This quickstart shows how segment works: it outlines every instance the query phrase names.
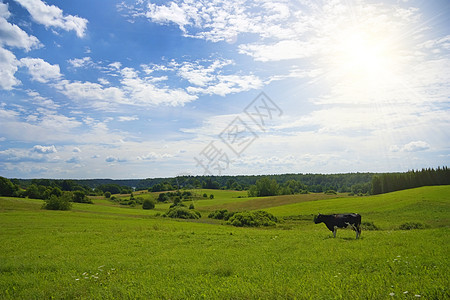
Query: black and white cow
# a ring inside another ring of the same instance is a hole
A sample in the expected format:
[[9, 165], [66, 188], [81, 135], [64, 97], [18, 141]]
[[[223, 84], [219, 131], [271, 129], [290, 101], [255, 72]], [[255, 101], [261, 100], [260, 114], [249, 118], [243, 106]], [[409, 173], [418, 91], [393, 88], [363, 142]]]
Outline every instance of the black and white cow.
[[329, 230], [333, 232], [333, 236], [336, 237], [336, 232], [338, 228], [345, 228], [350, 225], [356, 233], [356, 238], [358, 239], [361, 232], [361, 216], [356, 213], [352, 213], [348, 214], [340, 214], [324, 215], [320, 214], [314, 217], [314, 222], [317, 224], [324, 222]]

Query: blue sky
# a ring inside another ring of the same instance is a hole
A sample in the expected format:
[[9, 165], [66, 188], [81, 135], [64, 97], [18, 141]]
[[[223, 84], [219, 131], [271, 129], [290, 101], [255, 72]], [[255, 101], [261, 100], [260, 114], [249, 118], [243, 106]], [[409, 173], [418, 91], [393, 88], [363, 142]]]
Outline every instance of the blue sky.
[[450, 59], [450, 5], [448, 1], [370, 1], [210, 0], [138, 1], [88, 0], [68, 1], [0, 0], [0, 176], [25, 178], [130, 178], [169, 177], [185, 174], [235, 175], [240, 174], [376, 172], [396, 171], [449, 165], [450, 157], [449, 131]]

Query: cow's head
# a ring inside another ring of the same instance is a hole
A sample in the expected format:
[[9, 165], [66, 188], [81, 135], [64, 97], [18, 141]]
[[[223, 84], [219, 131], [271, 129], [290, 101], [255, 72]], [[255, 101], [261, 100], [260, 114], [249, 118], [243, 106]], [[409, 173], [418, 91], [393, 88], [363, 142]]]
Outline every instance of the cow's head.
[[321, 223], [322, 221], [322, 215], [320, 213], [316, 216], [314, 216], [314, 220], [315, 224]]

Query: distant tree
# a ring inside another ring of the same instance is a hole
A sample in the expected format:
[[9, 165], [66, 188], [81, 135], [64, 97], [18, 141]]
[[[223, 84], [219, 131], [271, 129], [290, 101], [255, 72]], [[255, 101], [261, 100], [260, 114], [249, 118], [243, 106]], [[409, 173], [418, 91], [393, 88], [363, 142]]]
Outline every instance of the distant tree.
[[155, 202], [149, 199], [147, 199], [143, 201], [143, 206], [142, 204], [143, 209], [147, 210], [152, 209], [156, 208], [155, 207]]
[[372, 179], [372, 187], [371, 194], [374, 195], [381, 194], [382, 192], [382, 187], [380, 177], [376, 175], [374, 175]]
[[111, 192], [108, 191], [104, 193], [104, 197], [108, 199], [111, 197]]
[[39, 189], [37, 185], [33, 184], [32, 184], [27, 188], [26, 192], [26, 196], [28, 196], [28, 198], [35, 199], [42, 199], [42, 196]]
[[271, 179], [267, 177], [265, 177], [256, 181], [256, 184], [252, 187], [250, 189], [248, 193], [250, 197], [258, 196], [257, 197], [269, 196], [273, 196], [279, 194], [279, 186], [275, 179]]
[[164, 193], [160, 193], [157, 199], [158, 202], [164, 202], [168, 200], [168, 198], [166, 194]]
[[209, 198], [212, 199], [214, 199], [214, 195], [212, 194], [210, 194]]
[[72, 205], [70, 202], [70, 198], [65, 195], [67, 194], [63, 194], [60, 198], [54, 195], [51, 195], [50, 199], [45, 200], [45, 202], [42, 207], [43, 209], [52, 210], [70, 210]]
[[86, 196], [84, 192], [80, 191], [74, 191], [73, 194], [73, 202], [82, 203], [88, 203], [92, 204], [92, 200], [91, 200]]
[[13, 196], [14, 192], [18, 189], [17, 188], [9, 179], [0, 176], [0, 196]]

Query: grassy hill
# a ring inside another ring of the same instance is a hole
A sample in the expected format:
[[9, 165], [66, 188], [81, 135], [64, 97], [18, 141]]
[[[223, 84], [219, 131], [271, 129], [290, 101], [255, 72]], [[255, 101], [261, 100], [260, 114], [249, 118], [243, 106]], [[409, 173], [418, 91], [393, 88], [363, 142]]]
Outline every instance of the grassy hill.
[[[104, 199], [96, 199], [94, 205], [75, 203], [71, 211], [49, 211], [41, 209], [42, 200], [0, 197], [0, 299], [155, 299], [294, 299], [378, 299], [403, 298], [450, 299], [448, 270], [449, 266], [450, 185], [414, 189], [368, 197], [348, 197], [337, 195], [314, 194], [257, 198], [247, 198], [245, 192], [203, 190], [198, 193], [214, 194], [214, 199], [199, 199], [192, 202], [203, 215], [201, 222], [189, 222], [154, 216], [168, 209], [169, 203], [157, 204], [155, 211], [124, 207]], [[287, 221], [274, 228], [238, 228], [227, 225], [205, 223], [208, 211], [223, 208], [235, 211], [264, 209], [278, 216], [303, 216], [302, 221]], [[318, 213], [359, 212], [364, 220], [372, 222], [382, 229], [377, 231], [363, 231], [361, 239], [355, 241], [353, 232], [340, 229], [335, 240], [323, 224], [316, 225], [307, 219]], [[424, 230], [397, 230], [405, 222], [416, 222], [426, 225]], [[141, 197], [156, 197], [150, 193]]]

